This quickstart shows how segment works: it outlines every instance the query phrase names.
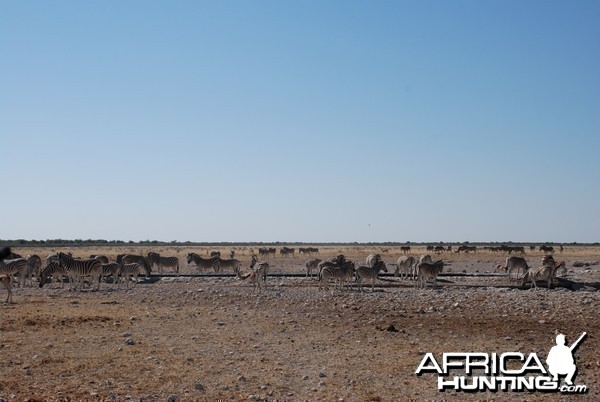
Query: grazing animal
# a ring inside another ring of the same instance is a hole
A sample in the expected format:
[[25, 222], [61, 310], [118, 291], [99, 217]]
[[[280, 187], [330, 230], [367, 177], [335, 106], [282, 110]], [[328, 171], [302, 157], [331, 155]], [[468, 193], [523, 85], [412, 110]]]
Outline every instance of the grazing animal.
[[433, 263], [428, 263], [424, 262], [417, 265], [417, 285], [425, 288], [427, 284], [427, 279], [433, 279], [433, 286], [435, 289], [437, 277], [443, 270], [444, 262], [440, 260]]
[[266, 285], [266, 278], [268, 273], [269, 267], [269, 263], [264, 261], [258, 261], [257, 256], [253, 255], [250, 267], [251, 271], [245, 274], [241, 274], [238, 268], [236, 272], [237, 277], [243, 280], [250, 279], [254, 286], [254, 290], [261, 291], [262, 285]]
[[19, 287], [24, 287], [25, 279], [27, 275], [29, 267], [28, 261], [22, 258], [18, 258], [15, 259], [0, 260], [0, 275], [7, 275], [11, 276], [14, 275], [18, 275], [20, 279]]
[[319, 273], [319, 291], [324, 285], [327, 291], [328, 287], [327, 281], [330, 279], [334, 279], [340, 290], [342, 290], [343, 282], [346, 281], [348, 290], [350, 289], [350, 280], [355, 277], [355, 264], [350, 261], [346, 261], [338, 266], [326, 266], [321, 269]]
[[147, 272], [151, 272], [151, 267], [152, 265], [145, 256], [139, 255], [126, 254], [121, 256], [121, 258], [117, 257], [117, 263], [124, 264], [128, 264], [135, 263], [139, 264], [141, 268], [146, 270]]
[[314, 269], [318, 269], [318, 267], [322, 260], [317, 258], [315, 259], [310, 259], [306, 260], [305, 264], [306, 270], [306, 277], [308, 277], [312, 275], [312, 270]]
[[179, 262], [178, 258], [174, 256], [170, 257], [164, 257], [159, 254], [154, 252], [150, 252], [147, 256], [147, 260], [151, 268], [156, 266], [158, 272], [161, 273], [163, 272], [163, 268], [169, 268], [178, 274], [179, 272]]
[[187, 255], [187, 261], [188, 265], [194, 264], [199, 271], [203, 269], [208, 269], [213, 268], [215, 273], [220, 271], [220, 258], [216, 256], [208, 258], [204, 258], [197, 254], [192, 252]]
[[12, 287], [13, 279], [11, 275], [2, 275], [4, 276], [0, 276], [0, 280], [7, 291], [7, 297], [5, 301], [5, 304], [14, 302], [12, 300]]
[[[134, 288], [138, 282], [138, 277], [142, 268], [139, 264], [135, 263], [129, 264], [123, 264], [119, 272], [119, 276], [123, 277], [126, 283], [127, 288], [129, 288], [129, 284], [130, 280], [134, 282]], [[145, 269], [146, 278], [150, 278], [150, 270]]]
[[519, 273], [521, 269], [524, 275], [529, 269], [529, 266], [524, 258], [515, 256], [511, 256], [506, 259], [505, 265], [500, 265], [500, 264], [496, 266], [496, 270], [499, 269], [503, 270], [508, 273], [508, 278], [510, 281], [512, 271], [516, 270], [517, 274], [517, 280], [519, 277]]
[[414, 274], [412, 269], [416, 262], [415, 258], [411, 256], [403, 256], [398, 259], [397, 263], [397, 267], [394, 273], [396, 277], [401, 276], [403, 278], [407, 278], [409, 274]]
[[92, 259], [78, 260], [71, 257], [67, 254], [60, 252], [58, 254], [59, 263], [66, 271], [70, 281], [70, 291], [74, 282], [75, 286], [74, 290], [76, 290], [78, 285], [82, 284], [84, 277], [89, 276], [92, 278], [92, 290], [99, 290], [99, 284], [102, 268], [102, 263], [96, 259]]
[[[104, 278], [108, 278], [109, 276], [113, 278], [113, 284], [118, 285], [119, 275], [119, 273], [121, 269], [121, 264], [115, 263], [109, 263], [105, 264], [102, 264], [101, 279]], [[98, 259], [97, 256], [96, 259]]]
[[236, 259], [222, 259], [218, 257], [218, 262], [220, 269], [231, 269], [235, 274], [240, 268], [240, 261]]
[[64, 279], [63, 281], [64, 276], [67, 276], [67, 271], [57, 262], [49, 261], [45, 267], [41, 270], [40, 275], [39, 287], [42, 288], [45, 283], [51, 283], [53, 279], [60, 282], [62, 287], [64, 288]]
[[407, 254], [411, 252], [411, 247], [409, 246], [401, 246], [400, 249], [404, 254]]
[[383, 261], [379, 261], [371, 267], [367, 266], [359, 266], [356, 270], [356, 276], [359, 290], [362, 292], [363, 291], [362, 284], [362, 279], [371, 279], [372, 283], [372, 292], [374, 292], [374, 283], [377, 278], [380, 271], [388, 272], [386, 265]]
[[366, 258], [366, 262], [367, 266], [372, 267], [377, 263], [381, 261], [381, 255], [379, 254], [371, 254]]

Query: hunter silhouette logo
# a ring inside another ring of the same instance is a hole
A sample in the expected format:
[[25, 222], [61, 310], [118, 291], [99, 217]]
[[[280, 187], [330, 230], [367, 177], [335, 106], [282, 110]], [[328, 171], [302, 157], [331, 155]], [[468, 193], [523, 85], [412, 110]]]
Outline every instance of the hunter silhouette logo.
[[[442, 353], [441, 366], [431, 353], [426, 353], [415, 373], [419, 376], [428, 372], [438, 373], [437, 383], [439, 391], [451, 390], [468, 392], [503, 391], [534, 391], [570, 393], [586, 393], [588, 389], [586, 385], [574, 385], [573, 380], [577, 371], [573, 353], [586, 335], [585, 331], [570, 347], [566, 345], [565, 335], [559, 334], [556, 338], [556, 345], [551, 348], [546, 359], [547, 371], [536, 353], [531, 353], [527, 356], [520, 352], [492, 353]], [[561, 386], [559, 376], [566, 376], [565, 380], [566, 384]], [[453, 370], [460, 370], [461, 374], [450, 376]]]
[[566, 380], [567, 385], [571, 386], [573, 384], [572, 380], [577, 370], [572, 353], [587, 334], [584, 332], [570, 347], [566, 346], [565, 336], [562, 334], [557, 335], [556, 340], [556, 346], [552, 347], [548, 355], [546, 362], [548, 366], [548, 371], [553, 375], [553, 381], [559, 381], [558, 375], [567, 375]]

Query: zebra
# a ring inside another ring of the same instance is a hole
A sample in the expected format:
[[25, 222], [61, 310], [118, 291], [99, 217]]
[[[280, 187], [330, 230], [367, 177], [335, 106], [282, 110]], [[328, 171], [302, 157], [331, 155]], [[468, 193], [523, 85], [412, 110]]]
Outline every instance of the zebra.
[[219, 257], [220, 259], [221, 253], [220, 251], [211, 251], [210, 253], [210, 257]]
[[136, 286], [138, 282], [138, 277], [142, 268], [144, 268], [146, 278], [150, 278], [150, 272], [147, 267], [143, 267], [139, 264], [135, 263], [128, 264], [121, 264], [119, 272], [119, 276], [123, 277], [126, 283], [127, 288], [129, 288], [129, 282], [130, 280], [134, 282], [134, 286]]
[[346, 262], [346, 257], [342, 254], [341, 254], [337, 256], [328, 261], [322, 261], [318, 264], [319, 272], [320, 272], [326, 267], [339, 267]]
[[22, 258], [15, 259], [0, 260], [0, 275], [10, 275], [8, 276], [17, 275], [21, 278], [19, 285], [20, 287], [24, 287], [24, 283], [27, 276], [29, 265], [27, 260]]
[[139, 255], [126, 254], [121, 256], [121, 258], [117, 257], [117, 263], [122, 264], [128, 264], [135, 263], [139, 264], [141, 268], [145, 269], [147, 272], [151, 272], [151, 265], [146, 257]]
[[59, 263], [67, 272], [70, 282], [70, 291], [74, 281], [75, 283], [75, 290], [77, 289], [78, 283], [83, 283], [83, 278], [89, 275], [96, 284], [92, 283], [92, 290], [99, 290], [99, 282], [102, 270], [102, 262], [96, 259], [90, 259], [78, 260], [74, 259], [67, 254], [60, 252], [58, 253]]
[[238, 272], [240, 268], [240, 261], [236, 259], [233, 258], [229, 259], [222, 259], [218, 257], [218, 262], [220, 269], [232, 269], [234, 273]]
[[[398, 259], [397, 263], [397, 267], [394, 273], [396, 277], [401, 276], [404, 278], [407, 278], [409, 274], [413, 274], [412, 269], [416, 261], [414, 257], [410, 256], [403, 256]], [[413, 278], [414, 280], [414, 275]]]
[[94, 258], [99, 260], [104, 264], [108, 264], [109, 262], [109, 258], [104, 255], [90, 255], [89, 259], [90, 258]]
[[295, 249], [294, 248], [282, 247], [280, 250], [280, 254], [283, 256], [291, 255], [293, 257], [295, 253]]
[[110, 276], [113, 278], [113, 284], [117, 284], [118, 286], [119, 273], [121, 269], [122, 265], [123, 264], [115, 263], [109, 263], [105, 264], [102, 264], [101, 278], [106, 278]]
[[39, 276], [42, 263], [42, 261], [39, 255], [33, 254], [34, 255], [29, 255], [27, 258], [28, 264], [28, 268], [26, 278], [26, 279], [29, 283], [35, 275], [35, 277]]
[[252, 283], [254, 284], [254, 290], [261, 291], [262, 285], [266, 285], [266, 278], [268, 273], [269, 267], [269, 263], [262, 261], [259, 262], [255, 255], [253, 255], [250, 267], [251, 267], [251, 271], [245, 274], [241, 274], [239, 268], [236, 272], [237, 277], [243, 280], [250, 278]]
[[64, 288], [64, 284], [63, 277], [67, 275], [66, 271], [59, 263], [55, 262], [48, 262], [46, 266], [41, 270], [40, 275], [39, 287], [41, 288], [47, 283], [51, 283], [54, 278], [61, 283], [61, 287]]
[[342, 290], [343, 282], [346, 281], [348, 290], [349, 288], [350, 279], [354, 278], [355, 272], [355, 264], [350, 261], [346, 261], [339, 266], [326, 266], [321, 269], [319, 273], [319, 289], [320, 291], [324, 285], [326, 290], [329, 288], [327, 283], [328, 279], [334, 279], [339, 285], [339, 289]]
[[195, 264], [198, 270], [213, 268], [215, 272], [219, 272], [220, 268], [219, 257], [213, 257], [206, 259], [197, 254], [192, 252], [193, 253], [188, 253], [187, 260], [188, 265]]
[[534, 286], [537, 290], [536, 280], [546, 280], [548, 285], [549, 290], [551, 285], [554, 281], [556, 276], [556, 271], [558, 267], [554, 264], [551, 265], [543, 265], [540, 267], [527, 271], [523, 279], [522, 286], [523, 289], [526, 285], [529, 280]]
[[4, 303], [7, 304], [11, 304], [13, 303], [12, 296], [12, 287], [13, 279], [11, 275], [4, 275], [0, 276], [0, 281], [6, 289], [7, 291], [7, 297]]
[[370, 254], [366, 259], [366, 264], [370, 267], [372, 267], [381, 260], [381, 255], [379, 254]]
[[443, 266], [444, 264], [442, 260], [439, 260], [433, 263], [428, 263], [424, 262], [417, 265], [417, 286], [424, 287], [426, 288], [428, 278], [433, 278], [433, 286], [435, 289], [437, 277], [443, 270]]
[[363, 291], [362, 284], [362, 279], [371, 279], [372, 283], [372, 292], [374, 292], [374, 283], [378, 276], [380, 271], [388, 272], [386, 265], [383, 261], [377, 261], [372, 267], [368, 266], [359, 266], [356, 270], [356, 278], [358, 285], [358, 287], [361, 292]]
[[510, 281], [512, 271], [516, 269], [517, 273], [517, 278], [518, 280], [520, 270], [522, 269], [524, 275], [528, 271], [530, 267], [528, 265], [525, 259], [521, 257], [515, 256], [511, 256], [506, 259], [505, 265], [497, 265], [495, 269], [504, 269], [508, 274], [508, 278]]
[[236, 258], [235, 257], [235, 251], [233, 250], [231, 250], [229, 254], [229, 258], [232, 259]]
[[164, 267], [172, 268], [179, 275], [179, 261], [177, 257], [161, 257], [159, 253], [149, 252], [147, 258], [148, 262], [151, 267], [156, 266], [159, 273], [162, 273]]
[[409, 254], [411, 251], [411, 247], [409, 246], [401, 246], [400, 249], [404, 254]]
[[306, 271], [307, 269], [306, 276], [307, 277], [308, 277], [312, 275], [312, 271], [313, 269], [317, 269], [322, 260], [320, 259], [309, 259], [305, 261]]

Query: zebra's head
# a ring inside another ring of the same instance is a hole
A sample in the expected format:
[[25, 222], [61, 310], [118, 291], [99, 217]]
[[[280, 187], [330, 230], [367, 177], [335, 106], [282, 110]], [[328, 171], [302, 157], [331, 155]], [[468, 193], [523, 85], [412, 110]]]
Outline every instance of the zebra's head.
[[387, 267], [384, 261], [382, 260], [381, 260], [376, 263], [377, 268], [378, 266], [380, 271], [381, 269], [382, 271], [387, 273], [388, 271]]

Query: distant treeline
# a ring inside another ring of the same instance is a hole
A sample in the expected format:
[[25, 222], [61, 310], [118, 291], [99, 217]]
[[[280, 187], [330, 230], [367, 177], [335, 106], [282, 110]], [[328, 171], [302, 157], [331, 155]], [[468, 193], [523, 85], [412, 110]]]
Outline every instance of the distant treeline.
[[294, 245], [349, 246], [382, 247], [397, 247], [409, 245], [413, 246], [442, 245], [453, 245], [468, 244], [478, 246], [500, 245], [504, 244], [528, 246], [551, 245], [576, 246], [600, 246], [599, 242], [591, 243], [579, 243], [575, 242], [569, 243], [545, 242], [529, 243], [501, 242], [398, 242], [371, 242], [367, 243], [349, 242], [326, 242], [322, 243], [294, 242], [212, 242], [170, 241], [170, 242], [154, 240], [136, 241], [109, 240], [99, 239], [89, 239], [85, 240], [79, 239], [72, 240], [62, 239], [34, 240], [17, 239], [15, 240], [0, 240], [0, 246], [21, 247], [28, 246], [51, 247], [88, 247], [92, 246], [96, 247], [103, 246], [171, 246], [214, 247], [243, 246], [284, 245]]

